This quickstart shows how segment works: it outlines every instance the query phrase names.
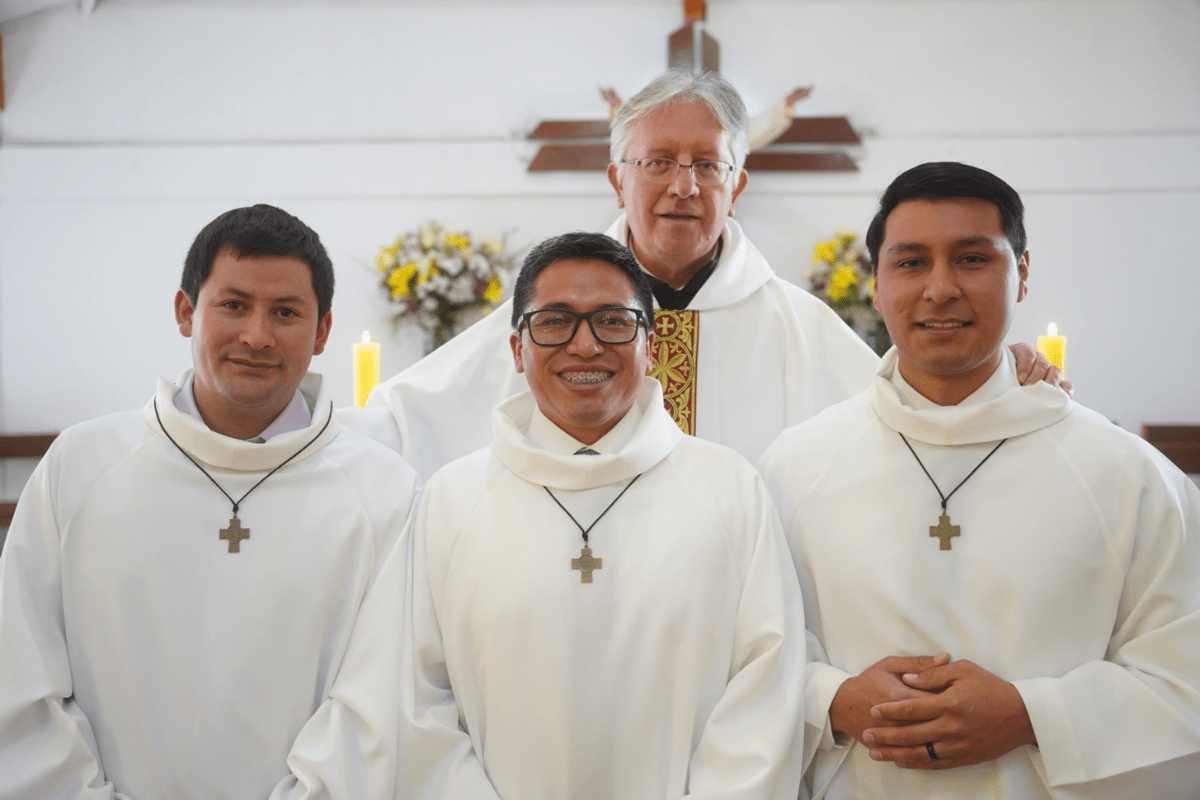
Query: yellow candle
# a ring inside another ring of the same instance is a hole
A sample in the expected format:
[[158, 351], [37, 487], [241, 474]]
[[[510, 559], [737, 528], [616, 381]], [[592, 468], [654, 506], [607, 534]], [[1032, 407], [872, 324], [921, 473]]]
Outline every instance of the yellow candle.
[[1037, 337], [1037, 350], [1044, 355], [1051, 365], [1057, 366], [1065, 379], [1065, 361], [1066, 337], [1057, 335], [1057, 326], [1052, 321], [1048, 326], [1047, 335]]
[[355, 405], [360, 408], [365, 406], [366, 399], [373, 388], [379, 383], [380, 375], [380, 346], [378, 342], [371, 342], [368, 332], [364, 331], [361, 343], [353, 343], [354, 389]]

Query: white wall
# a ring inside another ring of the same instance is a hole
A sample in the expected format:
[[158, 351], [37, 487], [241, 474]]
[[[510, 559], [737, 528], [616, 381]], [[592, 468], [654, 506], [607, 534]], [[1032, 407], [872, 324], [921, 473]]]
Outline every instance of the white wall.
[[[428, 218], [481, 235], [505, 233], [518, 248], [569, 229], [603, 229], [617, 213], [611, 191], [601, 174], [526, 174], [534, 147], [522, 138], [540, 118], [600, 118], [606, 113], [595, 88], [610, 85], [627, 97], [665, 67], [665, 37], [681, 23], [679, 2], [474, 2], [104, 1], [87, 20], [74, 11], [48, 12], [3, 25], [7, 105], [0, 122], [0, 430], [56, 430], [79, 420], [144, 404], [158, 375], [173, 379], [189, 362], [188, 343], [175, 331], [170, 304], [184, 253], [199, 228], [227, 208], [262, 201], [288, 208], [320, 232], [339, 270], [329, 351], [313, 362], [332, 382], [338, 404], [350, 403], [350, 345], [366, 327], [384, 341], [384, 373], [399, 370], [422, 353], [419, 334], [389, 332], [388, 313], [372, 264], [379, 246]], [[1132, 430], [1144, 422], [1200, 421], [1197, 315], [1200, 271], [1187, 262], [1200, 207], [1200, 9], [1197, 0], [911, 0], [774, 2], [709, 0], [709, 30], [721, 43], [723, 69], [756, 112], [801, 83], [817, 85], [800, 114], [846, 114], [866, 136], [858, 174], [755, 175], [737, 215], [782, 276], [803, 283], [812, 244], [842, 226], [864, 231], [878, 193], [896, 173], [925, 159], [956, 159], [978, 164], [1008, 179], [1028, 201], [1032, 294], [1020, 308], [1010, 339], [1032, 341], [1051, 319], [1069, 336], [1068, 369], [1081, 400]]]

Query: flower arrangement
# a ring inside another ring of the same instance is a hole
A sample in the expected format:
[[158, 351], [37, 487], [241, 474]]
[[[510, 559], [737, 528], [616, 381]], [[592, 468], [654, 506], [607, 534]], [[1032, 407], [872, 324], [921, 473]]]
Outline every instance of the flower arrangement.
[[509, 272], [515, 264], [515, 257], [504, 252], [504, 242], [488, 237], [477, 243], [467, 233], [445, 232], [437, 222], [429, 222], [414, 231], [403, 234], [391, 244], [382, 248], [377, 258], [377, 265], [382, 277], [381, 284], [389, 300], [398, 306], [394, 322], [413, 321], [433, 335], [433, 349], [441, 346], [458, 331], [464, 312], [470, 310], [489, 311], [500, 303], [503, 297], [502, 274]]
[[888, 350], [892, 343], [881, 315], [874, 307], [874, 281], [869, 258], [857, 235], [840, 229], [833, 239], [816, 243], [812, 255], [812, 269], [809, 273], [811, 292], [825, 302], [881, 356]]

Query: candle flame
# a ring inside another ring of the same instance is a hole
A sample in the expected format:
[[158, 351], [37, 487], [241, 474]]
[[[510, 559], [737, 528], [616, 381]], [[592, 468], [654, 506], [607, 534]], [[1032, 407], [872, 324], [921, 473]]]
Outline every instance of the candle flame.
[[1058, 331], [1056, 323], [1050, 322], [1048, 326], [1047, 331], [1048, 336], [1057, 336]]
[[362, 338], [362, 344], [366, 344], [370, 342], [370, 337], [369, 332], [364, 330]]

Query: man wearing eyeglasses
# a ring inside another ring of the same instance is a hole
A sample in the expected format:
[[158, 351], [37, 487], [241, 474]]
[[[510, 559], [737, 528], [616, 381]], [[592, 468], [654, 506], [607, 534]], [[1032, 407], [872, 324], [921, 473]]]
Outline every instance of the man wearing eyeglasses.
[[494, 411], [492, 445], [443, 467], [426, 485], [413, 530], [412, 681], [411, 740], [401, 743], [400, 796], [577, 800], [695, 795], [762, 800], [795, 800], [800, 780], [805, 635], [798, 585], [773, 506], [761, 480], [746, 460], [727, 448], [684, 435], [664, 408], [660, 382], [647, 377], [654, 340], [649, 281], [629, 251], [603, 234], [575, 233], [548, 240], [530, 251], [518, 279], [511, 318], [512, 362], [530, 387]]
[[[779, 279], [731, 216], [748, 179], [745, 170], [747, 115], [740, 97], [730, 84], [718, 75], [672, 70], [626, 101], [612, 124], [612, 162], [607, 172], [623, 214], [606, 233], [629, 247], [651, 279], [660, 337], [652, 355], [671, 415], [685, 432], [730, 446], [753, 461], [782, 430], [861, 390], [870, 380], [878, 359], [828, 307], [802, 289]], [[525, 376], [512, 372], [506, 347], [508, 306], [504, 306], [438, 350], [376, 389], [366, 410], [346, 420], [400, 451], [426, 478], [442, 464], [486, 444], [489, 438], [489, 411], [498, 402], [525, 389]]]
[[[653, 281], [658, 339], [653, 357], [669, 411], [685, 432], [732, 447], [753, 462], [783, 429], [863, 390], [871, 381], [879, 359], [833, 311], [806, 291], [778, 277], [732, 216], [749, 179], [743, 165], [747, 152], [748, 113], [735, 88], [717, 74], [672, 70], [657, 78], [623, 105], [613, 122], [609, 180], [624, 212], [606, 233], [630, 248]], [[347, 422], [398, 450], [426, 477], [443, 464], [487, 443], [489, 412], [496, 403], [526, 388], [521, 376], [511, 371], [505, 346], [507, 305], [375, 390], [367, 404], [377, 412], [353, 412]], [[1017, 370], [1026, 381], [1041, 379], [1049, 364], [1032, 369], [1034, 352], [1020, 345]]]

